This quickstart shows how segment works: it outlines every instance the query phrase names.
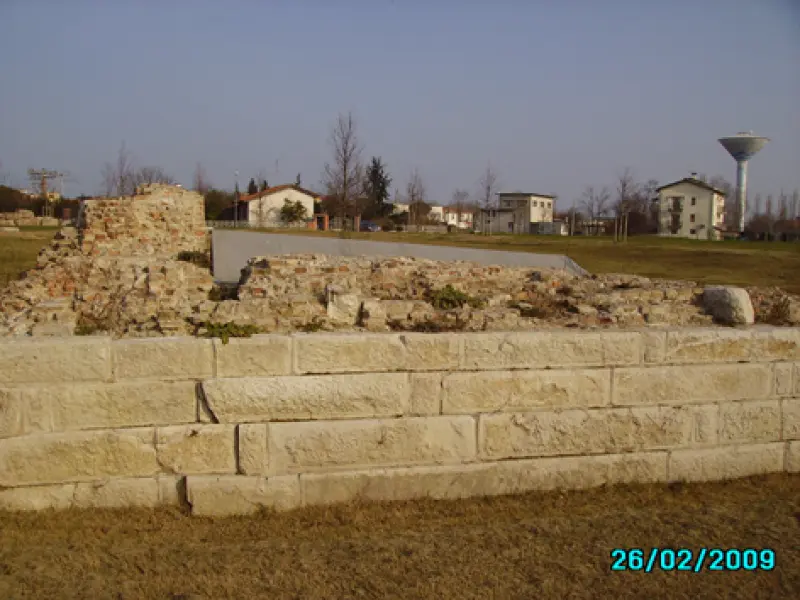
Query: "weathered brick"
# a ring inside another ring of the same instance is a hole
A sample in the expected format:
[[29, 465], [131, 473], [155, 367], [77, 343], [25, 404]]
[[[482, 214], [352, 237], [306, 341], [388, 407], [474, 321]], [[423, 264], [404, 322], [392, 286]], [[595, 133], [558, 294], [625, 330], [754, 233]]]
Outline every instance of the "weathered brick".
[[782, 471], [784, 467], [785, 444], [781, 443], [769, 443], [739, 446], [733, 446], [705, 449], [675, 450], [670, 453], [668, 465], [669, 477], [671, 481], [705, 481], [724, 480]]
[[30, 436], [0, 440], [0, 486], [18, 486], [54, 483], [90, 481], [105, 477], [151, 477], [160, 471], [154, 447], [154, 432], [152, 428], [138, 429], [70, 432]]
[[615, 369], [614, 376], [612, 404], [618, 405], [681, 404], [696, 402], [708, 402], [763, 398], [769, 395], [773, 377], [770, 365], [758, 364], [742, 364], [740, 365], [719, 365], [627, 368]]
[[233, 474], [237, 471], [234, 440], [235, 425], [205, 425], [197, 424], [157, 428], [156, 446], [158, 461], [164, 472], [178, 474]]
[[629, 409], [565, 410], [567, 411], [524, 413], [499, 413], [479, 416], [479, 451], [482, 458], [489, 460], [543, 456], [609, 453], [716, 443], [717, 408], [712, 405], [682, 407], [642, 407]]
[[792, 380], [794, 366], [790, 363], [775, 363], [774, 367], [775, 371], [774, 386], [774, 394], [780, 396], [791, 395], [793, 387]]
[[104, 381], [111, 377], [110, 344], [109, 338], [99, 338], [68, 339], [28, 340], [0, 341], [0, 355], [2, 362], [0, 373], [0, 384], [54, 383]]
[[234, 338], [223, 344], [220, 340], [214, 339], [214, 346], [217, 377], [260, 377], [276, 375], [291, 375], [292, 364], [291, 351], [291, 338], [283, 335], [257, 335], [250, 338]]
[[268, 429], [266, 424], [239, 424], [237, 430], [238, 456], [238, 472], [247, 475], [267, 475], [269, 471], [268, 448]]
[[114, 341], [112, 345], [112, 353], [113, 375], [116, 380], [131, 379], [197, 379], [213, 377], [213, 349], [212, 340], [189, 338], [159, 338], [131, 339]]
[[621, 483], [666, 481], [667, 452], [654, 452], [582, 457], [565, 457], [426, 467], [376, 469], [333, 473], [301, 474], [300, 479], [305, 505], [320, 505], [357, 501], [385, 501], [421, 498], [451, 499], [493, 495], [522, 493], [535, 490], [578, 489]]
[[782, 418], [782, 430], [781, 437], [785, 440], [796, 440], [800, 439], [800, 398], [786, 398], [781, 400]]
[[191, 382], [130, 382], [114, 384], [94, 384], [30, 387], [0, 390], [0, 411], [5, 397], [11, 399], [11, 405], [25, 406], [27, 417], [26, 431], [59, 431], [102, 428], [127, 428], [139, 426], [190, 423], [196, 421], [196, 401], [195, 384]]
[[544, 370], [538, 371], [509, 371], [462, 373], [451, 373], [444, 378], [443, 414], [469, 414], [481, 412], [508, 411], [523, 411], [541, 407], [571, 408], [609, 405], [611, 389], [611, 371], [607, 369], [588, 369], [557, 371]]
[[159, 506], [159, 486], [157, 478], [114, 478], [96, 482], [79, 483], [75, 485], [75, 490], [73, 506], [80, 508], [88, 508], [92, 507], [106, 508], [145, 507], [153, 508]]
[[457, 367], [459, 362], [459, 339], [457, 334], [368, 334], [335, 333], [331, 334], [293, 334], [294, 351], [298, 373], [335, 373], [381, 371], [402, 371], [406, 370], [425, 371], [447, 370]]
[[253, 514], [265, 508], [281, 511], [299, 507], [302, 500], [298, 475], [265, 478], [263, 477], [234, 475], [232, 476], [188, 476], [186, 480], [188, 500], [191, 506], [192, 514], [198, 516], [221, 516]]
[[641, 355], [641, 337], [638, 333], [618, 332], [557, 331], [553, 332], [490, 333], [464, 334], [464, 366], [468, 369], [494, 369], [575, 366], [610, 366], [639, 364]]
[[269, 456], [272, 470], [277, 473], [382, 466], [460, 463], [476, 459], [475, 421], [471, 416], [453, 417], [416, 417], [388, 420], [366, 420], [290, 423], [270, 423], [269, 428]]
[[51, 509], [58, 510], [66, 509], [72, 506], [76, 483], [54, 485], [0, 489], [0, 510], [13, 511], [35, 511]]
[[800, 360], [800, 327], [774, 327], [756, 326], [753, 331], [754, 346], [753, 355], [753, 360]]
[[411, 373], [410, 377], [411, 393], [410, 402], [407, 414], [411, 416], [430, 416], [441, 414], [442, 391], [442, 384], [444, 373]]
[[669, 331], [667, 335], [665, 361], [669, 363], [688, 363], [692, 364], [747, 361], [751, 357], [754, 345], [751, 330], [745, 330], [715, 328], [692, 328]]
[[750, 443], [776, 441], [780, 439], [781, 431], [781, 412], [778, 400], [764, 400], [766, 401], [743, 402], [725, 402], [720, 404], [720, 426], [719, 435], [721, 443], [741, 442]]
[[288, 420], [376, 417], [401, 415], [408, 412], [411, 390], [408, 373], [376, 373], [371, 374], [302, 376], [263, 378], [216, 379], [204, 381], [203, 388], [207, 404], [219, 422], [228, 423]]

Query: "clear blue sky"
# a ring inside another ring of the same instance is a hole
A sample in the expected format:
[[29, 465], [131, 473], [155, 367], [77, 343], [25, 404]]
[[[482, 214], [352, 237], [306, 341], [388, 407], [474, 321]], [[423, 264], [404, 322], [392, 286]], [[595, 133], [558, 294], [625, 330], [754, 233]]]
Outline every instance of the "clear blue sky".
[[235, 169], [243, 183], [263, 169], [271, 184], [291, 182], [299, 171], [306, 186], [319, 189], [323, 165], [330, 155], [328, 136], [338, 112], [354, 111], [366, 158], [383, 156], [397, 187], [404, 188], [411, 170], [418, 167], [433, 202], [448, 202], [457, 186], [473, 192], [488, 161], [496, 168], [503, 191], [519, 190], [558, 194], [560, 208], [567, 208], [587, 184], [612, 186], [617, 172], [629, 166], [639, 178], [669, 182], [695, 171], [735, 178], [735, 164], [715, 140], [748, 128], [773, 140], [750, 164], [750, 193], [775, 193], [800, 187], [800, 0], [362, 0], [224, 1], [196, 0], [124, 0], [90, 1], [0, 0], [0, 162], [12, 185], [27, 186], [26, 169], [33, 166], [71, 171], [74, 181], [65, 189], [68, 195], [99, 193], [102, 164], [113, 159], [123, 139], [139, 165], [159, 165], [187, 185], [199, 160], [216, 186], [232, 188]]

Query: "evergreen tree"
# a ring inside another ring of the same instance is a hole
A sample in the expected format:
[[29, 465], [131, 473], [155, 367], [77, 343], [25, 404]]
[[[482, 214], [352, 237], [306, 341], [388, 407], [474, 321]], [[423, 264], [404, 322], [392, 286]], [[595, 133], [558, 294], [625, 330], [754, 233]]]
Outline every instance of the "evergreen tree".
[[268, 189], [268, 184], [267, 180], [263, 180], [261, 184], [260, 191], [264, 191], [264, 190]]
[[302, 174], [298, 173], [296, 178], [295, 185], [297, 186], [301, 186], [301, 175]]
[[251, 179], [248, 185], [247, 192], [247, 193], [251, 195], [256, 193], [258, 192], [258, 188], [255, 179], [251, 178]]
[[365, 194], [367, 202], [362, 215], [364, 219], [367, 219], [387, 216], [392, 210], [392, 204], [389, 202], [391, 179], [386, 171], [386, 166], [382, 161], [380, 157], [373, 157], [372, 161], [367, 170], [365, 185]]

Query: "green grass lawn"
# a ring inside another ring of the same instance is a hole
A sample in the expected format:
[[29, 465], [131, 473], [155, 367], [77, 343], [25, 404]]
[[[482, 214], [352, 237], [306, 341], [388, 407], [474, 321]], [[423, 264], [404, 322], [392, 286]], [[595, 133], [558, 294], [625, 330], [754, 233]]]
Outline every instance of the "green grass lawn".
[[[657, 278], [692, 280], [702, 284], [725, 284], [747, 286], [776, 286], [800, 295], [800, 243], [726, 241], [719, 242], [640, 236], [630, 238], [624, 243], [616, 243], [608, 236], [589, 237], [581, 236], [525, 236], [505, 234], [487, 236], [465, 233], [435, 234], [390, 232], [370, 233], [353, 232], [346, 235], [352, 239], [362, 239], [540, 253], [564, 254], [592, 273], [630, 273]], [[313, 235], [327, 237], [339, 237], [340, 233], [303, 230], [268, 229], [247, 231], [267, 231], [297, 235]]]
[[58, 228], [39, 228], [27, 227], [19, 232], [0, 232], [0, 288], [4, 287], [11, 281], [18, 278], [21, 273], [35, 266], [38, 253], [53, 237]]

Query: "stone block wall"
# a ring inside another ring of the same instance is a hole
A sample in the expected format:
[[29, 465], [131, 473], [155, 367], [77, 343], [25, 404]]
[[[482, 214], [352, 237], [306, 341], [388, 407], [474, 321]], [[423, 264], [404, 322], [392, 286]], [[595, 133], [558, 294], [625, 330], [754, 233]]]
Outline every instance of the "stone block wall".
[[14, 510], [77, 507], [151, 506], [188, 503], [195, 515], [248, 514], [265, 507], [279, 509], [357, 500], [392, 500], [424, 497], [447, 498], [588, 487], [614, 483], [717, 480], [780, 471], [800, 472], [800, 328], [755, 327], [747, 330], [690, 328], [662, 330], [431, 334], [314, 334], [268, 335], [222, 341], [190, 338], [135, 339], [81, 338], [0, 342], [0, 508]]
[[173, 256], [181, 251], [206, 251], [209, 241], [205, 222], [204, 201], [200, 194], [177, 186], [154, 184], [140, 187], [135, 196], [112, 198], [100, 198], [85, 200], [81, 208], [80, 225], [82, 231], [81, 248], [83, 252], [90, 255], [107, 254], [115, 256], [130, 256], [146, 254]]

